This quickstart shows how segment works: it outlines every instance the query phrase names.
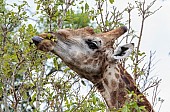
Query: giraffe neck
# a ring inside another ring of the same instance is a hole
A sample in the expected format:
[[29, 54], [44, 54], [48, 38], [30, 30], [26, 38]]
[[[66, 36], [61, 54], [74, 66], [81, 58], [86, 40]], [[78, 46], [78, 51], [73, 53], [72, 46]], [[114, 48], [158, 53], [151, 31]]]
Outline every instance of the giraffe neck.
[[109, 108], [117, 108], [117, 109], [121, 107], [122, 107], [126, 100], [125, 98], [124, 98], [127, 93], [126, 88], [125, 90], [125, 85], [121, 79], [121, 77], [117, 68], [117, 65], [115, 64], [111, 65], [108, 65], [105, 70], [103, 74], [103, 79], [96, 85], [99, 91], [104, 98]]
[[127, 91], [134, 91], [138, 96], [140, 93], [142, 100], [143, 98], [143, 102], [138, 102], [138, 106], [145, 106], [147, 112], [154, 112], [154, 111], [148, 100], [146, 98], [138, 89], [135, 85], [132, 78], [121, 65], [115, 64], [111, 64], [113, 65], [108, 65], [104, 71], [102, 80], [98, 83], [97, 82], [96, 86], [101, 94], [104, 98], [110, 110], [111, 109], [118, 109], [122, 107], [128, 99], [126, 96], [128, 94]]

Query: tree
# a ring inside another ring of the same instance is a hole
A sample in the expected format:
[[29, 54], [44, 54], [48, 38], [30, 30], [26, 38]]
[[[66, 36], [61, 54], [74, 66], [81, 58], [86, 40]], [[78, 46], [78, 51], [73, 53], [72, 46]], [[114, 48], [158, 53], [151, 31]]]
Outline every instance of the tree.
[[[160, 80], [155, 78], [152, 84], [150, 78], [149, 80], [153, 52], [151, 54], [149, 62], [146, 68], [140, 65], [141, 61], [144, 61], [145, 53], [140, 50], [140, 44], [142, 37], [144, 21], [148, 17], [156, 12], [159, 8], [151, 13], [150, 8], [155, 4], [156, 0], [152, 1], [145, 9], [146, 3], [144, 2], [136, 2], [135, 7], [131, 4], [121, 12], [114, 7], [112, 11], [108, 11], [107, 6], [105, 10], [103, 5], [114, 5], [114, 1], [94, 0], [96, 6], [92, 8], [87, 2], [76, 0], [65, 0], [67, 1], [59, 0], [34, 0], [37, 6], [36, 11], [33, 15], [28, 14], [29, 9], [29, 5], [25, 0], [20, 4], [15, 3], [13, 4], [7, 4], [4, 0], [0, 0], [0, 5], [0, 52], [0, 95], [1, 111], [43, 111], [41, 110], [48, 111], [69, 112], [71, 111], [75, 112], [90, 111], [105, 111], [106, 107], [96, 90], [91, 83], [78, 77], [76, 73], [70, 70], [60, 59], [36, 50], [36, 48], [32, 43], [31, 38], [39, 32], [42, 31], [55, 31], [60, 28], [79, 28], [87, 26], [96, 27], [96, 32], [105, 32], [110, 30], [123, 24], [127, 24], [129, 28], [128, 34], [116, 43], [118, 44], [122, 41], [129, 42], [136, 40], [138, 40], [137, 48], [130, 58], [130, 60], [133, 64], [133, 66], [128, 66], [127, 60], [122, 60], [122, 63], [127, 67], [132, 69], [136, 83], [140, 85], [141, 88], [145, 93], [148, 88], [155, 87], [154, 97], [156, 102], [157, 89]], [[136, 34], [131, 25], [131, 12], [136, 9], [140, 10], [139, 13], [142, 18], [142, 24], [140, 34]], [[128, 109], [135, 108], [136, 105], [129, 105], [131, 104], [135, 104], [135, 99], [130, 103], [128, 102], [120, 111], [127, 112]], [[33, 16], [39, 16], [35, 18], [37, 23], [36, 25], [26, 23]], [[81, 88], [85, 86], [90, 90], [86, 95], [82, 95]], [[126, 22], [122, 22], [123, 15], [125, 12], [129, 17]], [[140, 80], [144, 78], [143, 86], [142, 87]], [[75, 10], [77, 8], [77, 13]]]

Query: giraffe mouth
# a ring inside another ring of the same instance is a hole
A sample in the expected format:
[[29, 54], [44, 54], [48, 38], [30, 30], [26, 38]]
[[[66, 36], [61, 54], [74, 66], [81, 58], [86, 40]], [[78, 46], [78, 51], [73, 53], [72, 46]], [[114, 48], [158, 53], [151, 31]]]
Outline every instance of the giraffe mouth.
[[40, 44], [43, 40], [46, 40], [56, 42], [57, 40], [56, 35], [55, 37], [55, 33], [51, 32], [46, 32], [48, 33], [44, 33], [37, 35], [39, 36], [34, 36], [32, 39], [33, 43], [36, 45]]
[[55, 40], [52, 38], [45, 37], [41, 36], [34, 36], [32, 39], [33, 43], [37, 46], [37, 49], [45, 52], [53, 51], [54, 47], [56, 44], [56, 38]]
[[32, 39], [33, 42], [36, 46], [43, 40], [45, 39], [39, 36], [34, 36]]

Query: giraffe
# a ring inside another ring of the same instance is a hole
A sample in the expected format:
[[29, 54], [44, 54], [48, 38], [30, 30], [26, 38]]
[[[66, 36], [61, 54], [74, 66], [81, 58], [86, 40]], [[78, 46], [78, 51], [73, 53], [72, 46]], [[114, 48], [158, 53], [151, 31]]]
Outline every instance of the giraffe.
[[147, 112], [154, 112], [153, 108], [147, 99], [139, 90], [135, 85], [134, 81], [130, 74], [123, 68], [119, 61], [121, 59], [125, 58], [130, 55], [133, 50], [134, 44], [132, 43], [127, 44], [117, 47], [118, 48], [113, 47], [115, 40], [119, 38], [123, 34], [127, 31], [127, 27], [123, 26], [108, 32], [100, 33], [96, 34], [91, 27], [87, 27], [74, 30], [72, 29], [60, 29], [55, 32], [51, 32], [43, 33], [33, 37], [32, 39], [35, 44], [39, 50], [46, 52], [51, 52], [56, 55], [60, 57], [65, 63], [71, 69], [76, 72], [79, 76], [88, 80], [92, 82], [101, 94], [110, 110], [114, 109], [118, 109], [122, 107], [128, 99], [127, 97], [128, 91], [134, 91], [137, 95], [141, 95], [143, 101], [137, 100], [138, 106], [145, 106]]

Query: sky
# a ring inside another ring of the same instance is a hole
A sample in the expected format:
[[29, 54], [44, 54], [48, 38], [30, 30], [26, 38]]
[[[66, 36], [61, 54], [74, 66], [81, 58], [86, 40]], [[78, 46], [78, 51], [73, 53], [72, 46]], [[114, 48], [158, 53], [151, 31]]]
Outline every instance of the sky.
[[164, 99], [165, 99], [165, 101], [162, 106], [161, 112], [169, 112], [170, 98], [169, 92], [170, 94], [170, 87], [169, 89], [170, 83], [170, 54], [169, 56], [170, 48], [170, 20], [170, 14], [168, 14], [170, 10], [170, 1], [168, 0], [166, 1], [164, 1], [162, 9], [157, 12], [153, 17], [148, 20], [145, 27], [143, 43], [143, 49], [148, 52], [149, 50], [156, 51], [156, 59], [160, 61], [156, 64], [156, 68], [155, 70], [160, 79], [161, 78], [162, 78], [162, 82], [160, 86], [160, 90], [161, 90], [159, 95]]
[[[151, 73], [156, 76], [157, 76], [162, 79], [162, 81], [159, 87], [160, 93], [159, 91], [158, 97], [160, 97], [165, 100], [161, 108], [160, 112], [169, 112], [170, 98], [170, 64], [170, 54], [169, 56], [170, 50], [170, 0], [157, 0], [153, 8], [153, 10], [159, 7], [160, 6], [162, 6], [162, 8], [157, 12], [146, 20], [144, 27], [143, 37], [142, 39], [141, 46], [141, 50], [145, 52], [148, 56], [150, 51], [156, 51], [155, 57], [155, 61], [156, 63], [154, 71]], [[132, 3], [133, 5], [134, 1], [135, 0], [115, 0], [115, 1], [114, 5], [120, 10], [122, 10], [127, 6], [128, 2]], [[132, 27], [137, 31], [139, 31], [139, 28], [141, 21], [138, 16], [134, 14], [132, 18]], [[33, 0], [29, 0], [31, 9], [36, 9], [36, 7], [34, 3], [33, 5]], [[89, 5], [94, 5], [94, 3], [90, 3], [91, 0], [85, 0], [88, 1]], [[15, 1], [12, 0], [7, 0], [10, 3]], [[153, 0], [146, 0], [147, 2], [151, 2]], [[160, 107], [155, 107], [156, 111], [158, 111], [158, 108]]]

